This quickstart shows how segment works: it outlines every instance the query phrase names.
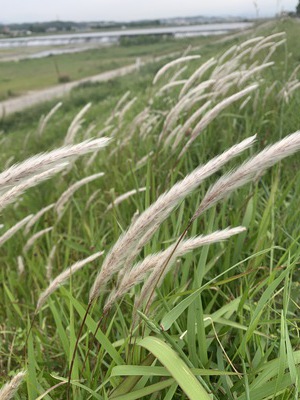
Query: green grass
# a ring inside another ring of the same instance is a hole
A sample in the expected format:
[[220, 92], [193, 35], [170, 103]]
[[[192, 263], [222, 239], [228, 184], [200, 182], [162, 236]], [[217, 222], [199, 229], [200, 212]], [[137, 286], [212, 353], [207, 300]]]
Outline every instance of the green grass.
[[[88, 50], [76, 53], [68, 54], [55, 55], [37, 59], [24, 59], [17, 62], [13, 61], [0, 62], [0, 100], [4, 100], [8, 98], [20, 95], [32, 90], [43, 89], [55, 85], [59, 83], [59, 76], [66, 76], [70, 81], [74, 81], [110, 70], [118, 68], [135, 62], [137, 57], [155, 57], [182, 50], [190, 44], [196, 43], [198, 45], [209, 43], [215, 40], [214, 38], [208, 38], [187, 40], [187, 39], [176, 40], [168, 38], [157, 43], [151, 44], [144, 43], [127, 47], [117, 46], [117, 45]], [[23, 53], [22, 48], [19, 52]]]
[[[197, 399], [201, 398], [251, 400], [298, 398], [300, 365], [299, 338], [299, 206], [300, 188], [299, 153], [273, 168], [253, 183], [240, 189], [196, 220], [188, 233], [188, 237], [240, 225], [247, 227], [247, 232], [224, 243], [207, 246], [181, 258], [166, 276], [149, 311], [140, 313], [140, 326], [132, 331], [132, 315], [135, 296], [140, 290], [140, 285], [131, 290], [110, 312], [102, 323], [94, 339], [92, 335], [102, 314], [103, 306], [109, 292], [117, 284], [115, 279], [103, 292], [87, 318], [81, 337], [72, 375], [71, 399]], [[163, 116], [142, 139], [137, 131], [130, 142], [122, 147], [122, 141], [130, 131], [134, 117], [154, 98], [152, 106], [153, 113], [169, 110], [176, 102], [177, 88], [161, 98], [153, 97], [158, 89], [151, 85], [154, 74], [163, 63], [148, 65], [139, 72], [110, 82], [83, 86], [73, 91], [50, 121], [40, 139], [36, 134], [39, 118], [51, 108], [51, 103], [2, 120], [0, 126], [4, 136], [0, 161], [2, 168], [12, 154], [15, 162], [61, 145], [71, 121], [79, 110], [89, 101], [93, 103], [75, 140], [80, 141], [90, 123], [96, 124], [95, 132], [101, 129], [120, 98], [129, 89], [131, 97], [138, 96], [138, 100], [126, 114], [123, 122], [113, 121], [114, 128], [118, 128], [110, 147], [100, 152], [92, 165], [86, 168], [89, 155], [77, 161], [70, 173], [52, 179], [26, 192], [19, 201], [2, 212], [3, 231], [28, 215], [55, 201], [68, 186], [85, 176], [104, 171], [106, 176], [81, 188], [72, 199], [59, 223], [54, 212], [49, 212], [36, 223], [29, 236], [48, 226], [54, 226], [54, 231], [37, 241], [32, 249], [24, 256], [25, 272], [20, 276], [17, 270], [17, 258], [28, 238], [19, 232], [0, 249], [1, 270], [0, 275], [0, 333], [2, 342], [0, 356], [3, 381], [25, 366], [28, 370], [26, 383], [20, 387], [16, 399], [37, 399], [50, 389], [43, 399], [66, 399], [66, 382], [73, 349], [88, 302], [88, 293], [103, 259], [85, 267], [52, 295], [36, 318], [24, 353], [24, 344], [38, 297], [47, 286], [45, 267], [52, 245], [57, 244], [53, 275], [57, 275], [74, 262], [100, 250], [108, 251], [130, 224], [135, 212], [144, 210], [165, 191], [195, 168], [244, 138], [258, 133], [257, 143], [248, 155], [299, 129], [300, 94], [296, 90], [288, 104], [278, 97], [279, 90], [299, 61], [300, 50], [297, 46], [299, 26], [297, 22], [287, 20], [256, 34], [269, 34], [283, 30], [287, 31], [287, 44], [277, 49], [272, 58], [276, 65], [264, 72], [256, 108], [251, 101], [243, 110], [239, 110], [240, 101], [227, 109], [207, 127], [176, 165], [176, 157], [181, 149], [173, 154], [157, 144], [164, 121]], [[180, 236], [214, 178], [212, 177], [186, 198], [162, 225], [142, 251], [139, 259], [165, 248]], [[204, 44], [200, 38], [202, 62], [243, 40], [237, 37], [225, 43]], [[117, 195], [145, 185], [147, 190], [131, 197], [108, 212], [104, 211]], [[245, 154], [222, 169], [223, 174], [247, 158]], [[263, 103], [264, 92], [277, 80], [278, 86]], [[101, 189], [90, 207], [86, 208], [87, 199], [97, 189]], [[185, 73], [187, 78], [197, 65], [193, 62]], [[142, 165], [137, 163], [150, 152], [154, 153]], [[90, 352], [82, 375], [81, 368], [89, 347]], [[261, 53], [257, 59], [260, 63], [266, 53]], [[182, 124], [188, 116], [184, 115], [178, 119]]]

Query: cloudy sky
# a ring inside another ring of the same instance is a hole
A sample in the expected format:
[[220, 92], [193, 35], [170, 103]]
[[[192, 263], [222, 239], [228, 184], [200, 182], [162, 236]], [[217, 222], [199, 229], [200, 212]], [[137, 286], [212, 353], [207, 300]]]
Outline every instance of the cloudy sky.
[[109, 20], [124, 21], [142, 19], [164, 18], [180, 16], [213, 15], [228, 15], [255, 16], [256, 12], [255, 4], [256, 2], [260, 17], [275, 15], [278, 11], [285, 10], [295, 10], [298, 0], [215, 0], [211, 1], [203, 0], [8, 0], [0, 0], [0, 7], [1, 11], [0, 18], [0, 22], [12, 22], [43, 21], [60, 19], [61, 20], [90, 21], [88, 20]]

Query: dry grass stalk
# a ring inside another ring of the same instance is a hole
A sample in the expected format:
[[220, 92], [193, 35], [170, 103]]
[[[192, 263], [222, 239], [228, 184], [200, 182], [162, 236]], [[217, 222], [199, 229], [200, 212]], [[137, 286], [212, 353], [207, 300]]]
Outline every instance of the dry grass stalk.
[[91, 103], [87, 103], [83, 108], [75, 117], [71, 123], [69, 127], [64, 141], [64, 145], [69, 145], [73, 143], [74, 141], [75, 136], [78, 130], [81, 126], [82, 121], [82, 117], [84, 116], [91, 106]]
[[244, 83], [252, 76], [256, 73], [264, 69], [269, 67], [270, 66], [274, 65], [274, 62], [267, 62], [269, 63], [259, 65], [254, 68], [250, 70], [245, 72], [245, 73], [242, 77], [239, 82], [239, 85], [241, 85]]
[[97, 189], [97, 190], [93, 192], [89, 198], [86, 203], [85, 209], [88, 210], [91, 205], [98, 196], [101, 191], [101, 189]]
[[299, 70], [300, 70], [300, 63], [293, 71], [290, 76], [289, 81], [291, 81], [295, 79], [297, 79], [297, 75]]
[[233, 191], [254, 179], [259, 175], [261, 175], [265, 170], [286, 157], [287, 157], [300, 150], [300, 131], [297, 131], [278, 142], [266, 148], [255, 156], [251, 158], [234, 171], [233, 172], [222, 177], [209, 189], [193, 217], [193, 219], [197, 218], [198, 216], [211, 207], [217, 202], [227, 196]]
[[239, 92], [238, 92], [223, 100], [214, 107], [208, 112], [204, 116], [196, 126], [193, 131], [189, 140], [183, 148], [178, 157], [180, 159], [197, 137], [215, 117], [222, 111], [227, 107], [236, 101], [258, 88], [257, 83], [246, 88]]
[[129, 191], [122, 195], [121, 195], [114, 199], [112, 203], [108, 205], [107, 209], [106, 207], [106, 212], [110, 210], [114, 207], [130, 197], [135, 194], [146, 191], [146, 187], [143, 187]]
[[7, 383], [1, 388], [0, 393], [0, 400], [9, 400], [13, 398], [26, 375], [26, 371], [21, 371], [12, 378], [10, 382]]
[[234, 53], [238, 50], [238, 46], [236, 45], [234, 45], [227, 50], [220, 56], [218, 60], [218, 64], [223, 64], [226, 58], [233, 53]]
[[261, 36], [259, 37], [255, 37], [247, 40], [241, 43], [238, 47], [239, 50], [244, 48], [245, 47], [246, 47], [251, 44], [251, 45], [260, 41], [265, 37]]
[[101, 173], [94, 174], [84, 178], [78, 181], [74, 184], [72, 185], [64, 192], [62, 194], [58, 200], [55, 205], [55, 211], [57, 212], [58, 216], [61, 216], [65, 205], [75, 192], [84, 185], [104, 175], [105, 174], [101, 172]]
[[12, 186], [18, 183], [22, 180], [41, 171], [46, 170], [54, 165], [72, 157], [78, 157], [84, 154], [106, 147], [110, 140], [109, 138], [100, 138], [98, 139], [88, 140], [78, 144], [62, 147], [54, 150], [48, 153], [44, 153], [36, 155], [22, 162], [11, 167], [0, 174], [0, 190], [9, 186]]
[[20, 277], [23, 274], [25, 270], [24, 261], [22, 256], [18, 256], [17, 259], [18, 269], [18, 273]]
[[210, 78], [213, 79], [219, 79], [230, 73], [234, 71], [238, 68], [239, 64], [240, 55], [237, 55], [235, 58], [231, 59], [224, 63], [220, 65], [217, 65], [212, 72]]
[[160, 285], [164, 277], [172, 265], [175, 261], [177, 257], [198, 247], [226, 240], [232, 236], [242, 233], [246, 230], [243, 226], [230, 229], [228, 228], [222, 231], [217, 231], [209, 235], [189, 239], [185, 242], [178, 242], [171, 246], [170, 250], [165, 252], [162, 258], [160, 258], [154, 266], [153, 270], [145, 282], [139, 295], [135, 300], [135, 310], [139, 309], [144, 301], [147, 300], [147, 309], [151, 305], [152, 299], [152, 293], [154, 293], [156, 287]]
[[121, 107], [125, 102], [128, 98], [131, 92], [129, 91], [127, 91], [120, 99], [117, 103], [114, 109], [112, 114], [113, 116], [114, 118]]
[[268, 87], [265, 91], [264, 97], [263, 98], [263, 102], [262, 102], [264, 106], [272, 91], [275, 89], [276, 85], [278, 85], [278, 81], [274, 81], [271, 86]]
[[155, 115], [151, 117], [150, 116], [149, 120], [144, 122], [141, 127], [139, 134], [141, 138], [145, 138], [149, 133], [152, 133], [161, 122], [160, 117], [157, 115]]
[[0, 238], [0, 247], [8, 240], [17, 232], [24, 226], [28, 223], [28, 222], [33, 216], [34, 215], [29, 215], [23, 219], [16, 224], [4, 233]]
[[242, 103], [239, 108], [240, 111], [243, 110], [251, 99], [252, 96], [250, 94]]
[[191, 127], [198, 119], [207, 109], [211, 105], [211, 101], [209, 100], [200, 107], [185, 123], [182, 128], [178, 133], [176, 137], [172, 146], [172, 151], [175, 151], [181, 141], [181, 140], [185, 137], [183, 136], [188, 134]]
[[173, 130], [167, 137], [163, 145], [165, 148], [168, 147], [174, 138], [176, 138], [179, 133], [180, 130], [181, 132], [182, 126], [183, 125], [177, 125]]
[[48, 281], [50, 282], [52, 281], [52, 277], [53, 265], [55, 255], [57, 247], [58, 246], [54, 245], [51, 250], [48, 257], [46, 267], [46, 276]]
[[18, 197], [22, 194], [28, 189], [50, 178], [55, 174], [63, 170], [69, 163], [64, 162], [53, 167], [48, 169], [48, 170], [24, 180], [19, 184], [6, 191], [0, 198], [0, 210], [4, 209], [8, 205], [15, 201], [17, 197]]
[[273, 48], [276, 43], [277, 42], [270, 41], [272, 42], [267, 42], [263, 44], [261, 44], [254, 49], [253, 48], [250, 54], [250, 59], [253, 59], [256, 54], [262, 50], [269, 48]]
[[92, 123], [92, 124], [89, 125], [83, 136], [83, 140], [86, 140], [90, 138], [92, 132], [96, 129], [96, 125]]
[[134, 104], [136, 102], [137, 98], [138, 97], [135, 97], [129, 101], [123, 108], [120, 112], [119, 115], [119, 126], [122, 123], [125, 115]]
[[106, 284], [114, 273], [119, 271], [123, 266], [132, 253], [136, 253], [136, 248], [140, 246], [143, 238], [151, 239], [146, 233], [150, 231], [153, 233], [168, 216], [177, 205], [181, 201], [206, 179], [218, 170], [230, 160], [251, 146], [255, 139], [255, 135], [232, 147], [222, 154], [214, 158], [204, 165], [199, 167], [181, 181], [175, 184], [170, 190], [159, 197], [156, 202], [143, 212], [140, 216], [129, 228], [127, 232], [121, 235], [105, 259], [101, 270], [97, 276], [91, 289], [89, 301], [92, 302], [99, 296], [101, 290]]
[[[213, 85], [216, 81], [216, 79], [209, 79], [204, 81], [203, 81], [195, 87], [194, 88], [189, 90], [181, 99], [180, 101], [184, 102], [185, 101], [190, 101], [193, 97], [197, 95], [198, 96], [202, 94], [203, 94], [204, 91]], [[207, 93], [206, 96], [208, 95]]]
[[143, 157], [138, 161], [137, 160], [136, 167], [137, 168], [139, 168], [146, 163], [146, 161], [155, 153], [152, 151], [150, 151], [149, 154], [148, 154]]
[[54, 106], [46, 116], [43, 116], [40, 122], [37, 132], [38, 136], [41, 136], [43, 133], [47, 124], [51, 118], [55, 113], [62, 105], [64, 103], [60, 102]]
[[130, 130], [129, 131], [127, 135], [130, 139], [144, 120], [145, 121], [148, 116], [149, 116], [149, 112], [150, 108], [148, 107], [147, 107], [135, 117], [131, 124]]
[[185, 84], [187, 82], [186, 78], [185, 80], [172, 81], [167, 83], [167, 84], [160, 88], [158, 92], [157, 92], [155, 96], [161, 96], [166, 91], [174, 87], [180, 86]]
[[179, 69], [179, 70], [175, 72], [173, 76], [170, 78], [169, 83], [176, 81], [178, 77], [182, 75], [182, 73], [186, 71], [187, 67], [188, 66], [183, 66], [183, 67]]
[[299, 81], [289, 87], [288, 91], [288, 95], [289, 95], [294, 91], [300, 87], [300, 83]]
[[10, 156], [6, 161], [4, 167], [4, 169], [6, 169], [10, 167], [12, 163], [15, 158], [15, 156]]
[[238, 80], [247, 72], [245, 71], [234, 71], [234, 72], [219, 78], [215, 83], [212, 88], [216, 93], [216, 96], [223, 92], [224, 85], [227, 83], [230, 83], [232, 87], [234, 85], [238, 82]]
[[274, 39], [280, 38], [286, 35], [286, 33], [285, 32], [282, 32], [274, 34], [265, 37], [254, 46], [251, 51], [250, 58], [250, 59], [254, 57], [255, 54], [257, 54], [264, 44], [273, 40]]
[[[156, 278], [165, 260], [174, 252], [172, 256], [172, 261], [169, 262], [167, 271], [171, 268], [172, 264], [176, 259], [197, 248], [205, 245], [223, 241], [235, 235], [245, 231], [245, 228], [239, 227], [230, 229], [228, 228], [224, 230], [215, 232], [211, 234], [199, 236], [182, 241], [175, 250], [175, 243], [167, 248], [167, 249], [156, 254], [152, 254], [148, 256], [142, 261], [134, 266], [128, 274], [125, 274], [122, 280], [116, 289], [111, 293], [106, 302], [103, 312], [106, 313], [116, 301], [132, 288], [144, 280], [148, 273], [153, 270], [157, 273], [154, 274]], [[145, 300], [145, 296], [140, 296], [144, 298]]]
[[28, 239], [28, 240], [23, 248], [23, 252], [25, 255], [28, 251], [34, 244], [36, 240], [49, 232], [53, 230], [53, 227], [49, 227], [42, 230], [33, 235], [32, 236], [32, 237]]
[[192, 74], [183, 87], [180, 92], [179, 97], [180, 99], [189, 91], [190, 87], [194, 85], [194, 83], [202, 77], [205, 73], [205, 72], [209, 70], [209, 68], [216, 64], [216, 60], [213, 58], [211, 58], [203, 64]]
[[25, 235], [29, 233], [31, 227], [47, 212], [52, 209], [55, 205], [55, 203], [53, 203], [43, 208], [33, 216], [26, 226], [25, 230], [24, 231]]
[[86, 265], [86, 264], [90, 263], [101, 256], [104, 252], [102, 251], [100, 252], [94, 253], [94, 254], [82, 260], [78, 261], [71, 266], [56, 277], [51, 283], [48, 287], [40, 296], [37, 303], [36, 310], [35, 312], [38, 313], [50, 295], [61, 285], [76, 272]]
[[[159, 137], [159, 142], [161, 142], [164, 137], [167, 133], [169, 131], [173, 128], [181, 113], [189, 109], [202, 100], [206, 99], [212, 96], [212, 93], [200, 94], [216, 80], [209, 80], [211, 81], [206, 81], [199, 85], [199, 91], [197, 86], [197, 88], [182, 98], [170, 111], [165, 119], [165, 122], [161, 133]], [[190, 97], [193, 95], [195, 97]]]
[[187, 56], [176, 59], [166, 64], [158, 71], [153, 80], [153, 84], [156, 84], [159, 79], [172, 67], [181, 63], [193, 60], [198, 59], [202, 56], [198, 55], [195, 55], [193, 56]]

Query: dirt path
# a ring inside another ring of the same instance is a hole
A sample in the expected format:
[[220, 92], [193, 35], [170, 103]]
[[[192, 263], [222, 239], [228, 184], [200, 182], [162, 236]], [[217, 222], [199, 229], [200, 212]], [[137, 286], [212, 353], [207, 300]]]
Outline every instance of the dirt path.
[[74, 88], [83, 83], [108, 81], [117, 77], [123, 76], [135, 71], [138, 71], [140, 67], [152, 62], [157, 62], [167, 58], [180, 56], [181, 52], [175, 52], [156, 57], [151, 57], [142, 60], [138, 58], [135, 63], [130, 65], [85, 78], [72, 82], [56, 85], [42, 90], [32, 91], [18, 97], [0, 102], [0, 118], [2, 118], [13, 113], [22, 111], [33, 106], [56, 98], [60, 98], [69, 93]]
[[100, 82], [105, 81], [128, 74], [138, 69], [140, 65], [137, 63], [130, 65], [113, 70], [102, 73], [91, 77], [81, 79], [77, 81], [64, 84], [57, 85], [46, 89], [35, 91], [30, 92], [17, 98], [7, 100], [0, 103], [0, 118], [13, 113], [24, 110], [35, 105], [39, 104], [43, 102], [62, 97], [70, 92], [74, 88], [79, 85], [83, 83], [90, 82]]

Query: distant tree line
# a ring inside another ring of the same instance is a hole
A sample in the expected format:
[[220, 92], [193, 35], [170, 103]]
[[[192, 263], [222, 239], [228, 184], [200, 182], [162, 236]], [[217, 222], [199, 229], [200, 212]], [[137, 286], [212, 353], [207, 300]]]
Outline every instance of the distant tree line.
[[4, 25], [5, 24], [0, 24], [0, 30], [2, 31], [5, 29], [9, 28], [9, 31], [29, 31], [33, 33], [45, 33], [52, 30], [55, 31], [71, 31], [75, 29], [82, 29], [86, 28], [87, 24], [85, 23], [80, 23], [69, 21], [51, 21], [47, 22], [25, 23], [20, 23], [16, 24], [16, 23]]

